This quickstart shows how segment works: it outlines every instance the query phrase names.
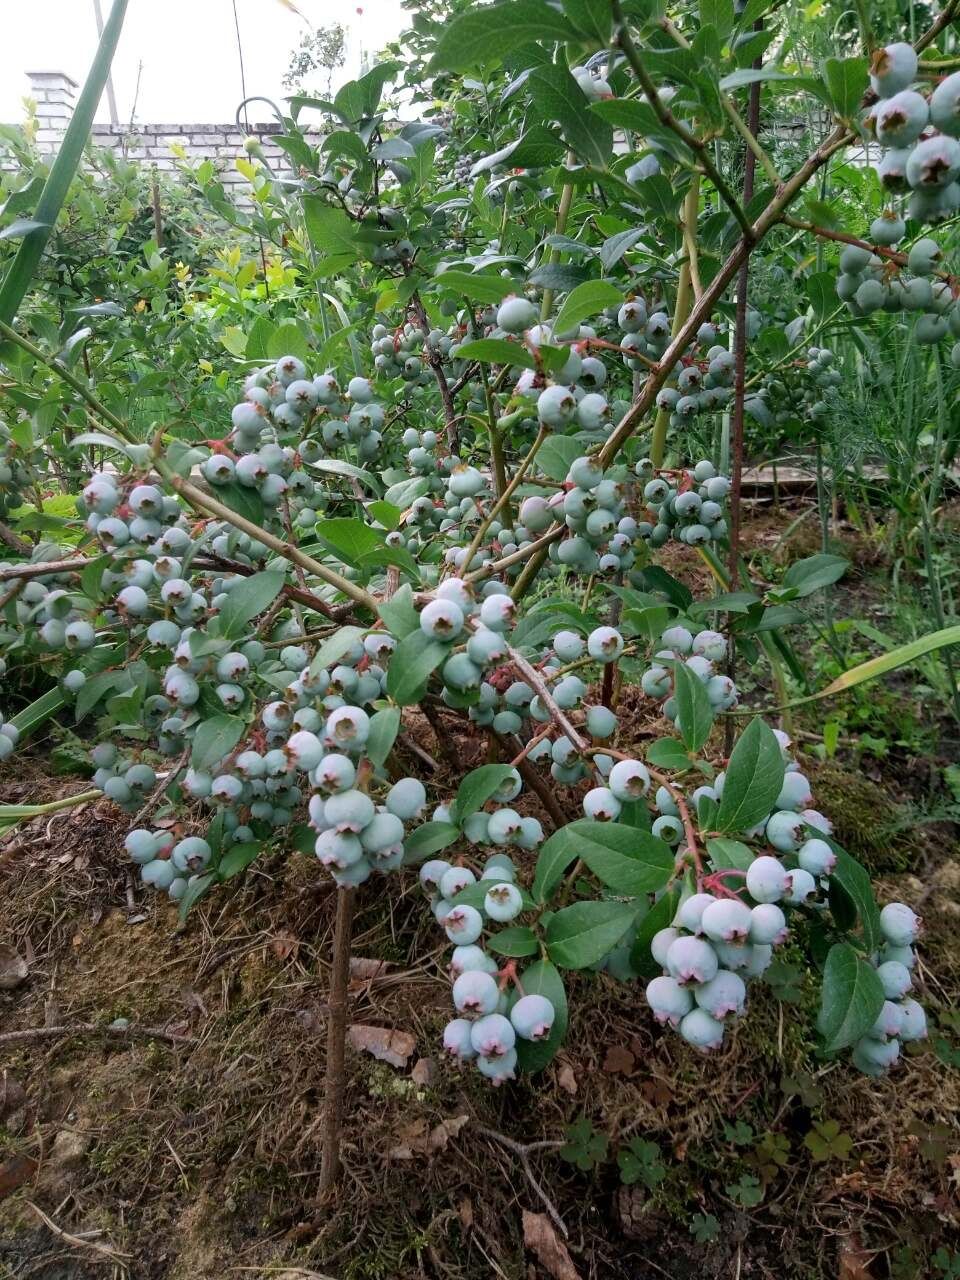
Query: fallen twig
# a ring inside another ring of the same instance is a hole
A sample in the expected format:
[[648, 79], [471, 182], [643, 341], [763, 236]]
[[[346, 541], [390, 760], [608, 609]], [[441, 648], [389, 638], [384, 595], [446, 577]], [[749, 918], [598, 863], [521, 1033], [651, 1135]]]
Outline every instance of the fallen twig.
[[557, 1150], [565, 1144], [560, 1140], [544, 1140], [523, 1144], [497, 1131], [479, 1125], [477, 1132], [501, 1144], [519, 1159], [525, 1174], [535, 1193], [541, 1201], [555, 1225], [561, 1230], [564, 1236], [568, 1237], [569, 1233], [559, 1213], [533, 1172], [529, 1158], [530, 1154], [538, 1151]]

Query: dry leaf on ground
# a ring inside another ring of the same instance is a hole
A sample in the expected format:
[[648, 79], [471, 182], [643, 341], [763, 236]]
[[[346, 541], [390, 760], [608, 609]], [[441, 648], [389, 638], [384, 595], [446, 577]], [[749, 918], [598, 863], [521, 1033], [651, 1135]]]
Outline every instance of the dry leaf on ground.
[[349, 975], [351, 980], [364, 981], [371, 980], [385, 975], [391, 966], [388, 961], [362, 957], [351, 956], [349, 962]]
[[460, 1115], [441, 1122], [428, 1131], [426, 1120], [418, 1121], [400, 1131], [401, 1141], [389, 1152], [393, 1160], [411, 1160], [417, 1155], [432, 1155], [445, 1149], [450, 1139], [456, 1137], [469, 1120], [468, 1115]]
[[27, 963], [12, 947], [1, 945], [0, 950], [0, 989], [7, 990], [14, 989], [26, 980], [29, 971]]
[[603, 1070], [609, 1074], [621, 1074], [628, 1075], [632, 1073], [635, 1068], [636, 1062], [634, 1055], [630, 1050], [621, 1045], [613, 1045], [608, 1049], [603, 1062]]
[[522, 1219], [524, 1243], [526, 1248], [535, 1254], [540, 1263], [554, 1280], [581, 1280], [568, 1251], [558, 1236], [549, 1218], [544, 1214], [536, 1214], [523, 1209]]
[[415, 1037], [407, 1032], [360, 1024], [353, 1024], [348, 1029], [348, 1038], [352, 1048], [369, 1053], [378, 1059], [397, 1067], [405, 1067], [416, 1047]]

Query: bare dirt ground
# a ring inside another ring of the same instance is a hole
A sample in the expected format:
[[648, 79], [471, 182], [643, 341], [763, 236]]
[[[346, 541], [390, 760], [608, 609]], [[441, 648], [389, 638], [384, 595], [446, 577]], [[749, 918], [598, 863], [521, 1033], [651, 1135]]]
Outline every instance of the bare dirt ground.
[[[804, 762], [819, 800], [848, 846], [877, 876], [879, 896], [917, 903], [926, 923], [919, 983], [933, 1031], [888, 1080], [870, 1081], [814, 1052], [815, 984], [785, 955], [774, 986], [758, 984], [749, 1014], [718, 1057], [704, 1060], [652, 1024], [639, 985], [588, 973], [571, 976], [569, 1045], [545, 1073], [495, 1091], [438, 1058], [438, 1041], [450, 1007], [439, 937], [413, 876], [368, 883], [359, 898], [350, 989], [348, 1071], [342, 1181], [334, 1199], [318, 1200], [327, 997], [334, 905], [330, 882], [315, 860], [295, 852], [256, 864], [237, 887], [199, 903], [182, 931], [166, 899], [132, 886], [119, 814], [105, 801], [25, 825], [0, 848], [0, 1039], [0, 1278], [42, 1280], [109, 1276], [151, 1280], [208, 1280], [237, 1276], [340, 1280], [621, 1280], [762, 1278], [870, 1280], [960, 1276], [960, 847], [952, 821], [921, 822], [950, 749], [939, 759], [896, 751], [880, 762], [840, 750], [835, 760]], [[35, 801], [85, 789], [84, 780], [50, 773], [47, 747], [40, 745], [0, 774], [0, 802]], [[628, 691], [624, 735], [642, 741], [650, 711]], [[561, 1154], [567, 1126], [583, 1120], [581, 1140]], [[753, 546], [774, 535], [762, 515], [751, 528]], [[431, 799], [446, 796], [442, 771], [431, 780]], [[867, 600], [872, 589], [862, 574], [850, 588]]]

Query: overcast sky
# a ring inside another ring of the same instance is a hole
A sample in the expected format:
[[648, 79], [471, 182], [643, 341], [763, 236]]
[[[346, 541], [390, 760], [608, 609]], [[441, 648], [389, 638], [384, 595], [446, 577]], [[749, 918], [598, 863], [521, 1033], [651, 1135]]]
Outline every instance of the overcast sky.
[[[242, 95], [232, 0], [130, 0], [113, 70], [119, 120], [125, 125], [130, 119], [135, 97], [137, 123], [194, 122], [224, 123], [232, 120]], [[303, 19], [281, 0], [236, 0], [244, 57], [247, 92], [277, 99], [287, 93], [280, 82], [307, 21], [318, 26], [338, 20], [349, 28], [348, 63], [333, 83], [356, 75], [362, 56], [374, 53], [409, 24], [398, 0], [361, 0], [345, 4], [332, 0], [293, 0]], [[97, 42], [93, 0], [0, 0], [3, 12], [0, 42], [0, 121], [19, 122], [24, 116], [22, 98], [29, 93], [28, 70], [62, 70], [82, 85]], [[96, 119], [109, 120], [105, 95]], [[105, 20], [112, 0], [101, 0]], [[251, 119], [260, 119], [254, 106]], [[137, 94], [138, 66], [142, 66]]]

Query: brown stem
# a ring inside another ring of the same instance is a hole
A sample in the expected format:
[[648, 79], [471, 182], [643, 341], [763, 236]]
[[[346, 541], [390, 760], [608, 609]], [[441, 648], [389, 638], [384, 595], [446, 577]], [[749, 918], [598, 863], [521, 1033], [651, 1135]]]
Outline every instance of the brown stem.
[[345, 1087], [345, 1053], [347, 998], [350, 954], [356, 890], [352, 888], [340, 888], [337, 893], [337, 905], [328, 1008], [327, 1055], [325, 1082], [324, 1126], [319, 1189], [321, 1195], [330, 1191], [336, 1182], [340, 1167], [340, 1143], [343, 1114], [343, 1099]]
[[5, 524], [0, 521], [0, 541], [2, 541], [18, 554], [27, 555], [31, 553], [32, 549], [30, 543], [23, 539]]
[[452, 453], [457, 453], [459, 444], [456, 410], [452, 394], [443, 369], [440, 354], [432, 349], [427, 342], [430, 331], [429, 319], [419, 292], [415, 290], [409, 299], [424, 337], [424, 354], [435, 378], [443, 406], [446, 429], [447, 446]]
[[0, 1045], [11, 1045], [39, 1040], [54, 1039], [74, 1035], [103, 1035], [120, 1038], [142, 1038], [157, 1039], [174, 1045], [198, 1043], [194, 1037], [181, 1035], [167, 1031], [161, 1028], [132, 1024], [124, 1026], [116, 1026], [92, 1023], [78, 1023], [80, 1024], [54, 1026], [0, 1033]]
[[589, 747], [589, 743], [580, 733], [554, 699], [543, 677], [521, 653], [508, 643], [506, 647], [512, 663], [523, 677], [534, 689], [541, 702], [554, 721], [562, 730], [580, 754], [584, 754]]
[[513, 765], [519, 772], [523, 781], [535, 792], [557, 829], [567, 825], [568, 817], [558, 803], [555, 793], [533, 764], [519, 750], [519, 740], [514, 737], [509, 740], [492, 729], [488, 729], [488, 733], [495, 739], [505, 758], [513, 757]]

